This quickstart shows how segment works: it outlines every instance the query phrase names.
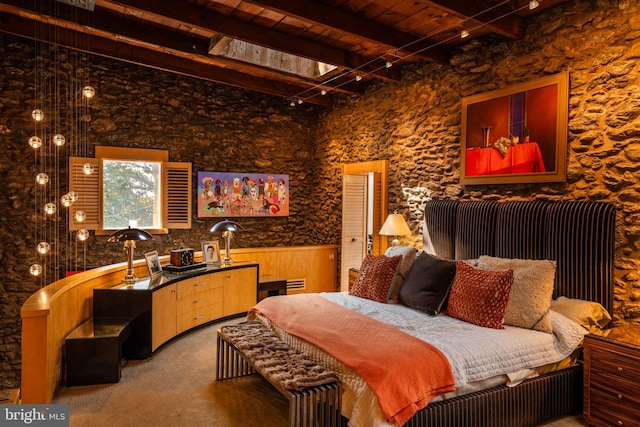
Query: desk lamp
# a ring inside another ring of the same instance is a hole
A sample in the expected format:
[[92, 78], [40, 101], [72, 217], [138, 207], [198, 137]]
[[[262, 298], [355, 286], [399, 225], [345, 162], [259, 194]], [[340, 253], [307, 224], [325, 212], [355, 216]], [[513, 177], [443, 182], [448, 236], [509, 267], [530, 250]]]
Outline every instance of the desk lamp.
[[391, 236], [395, 236], [392, 242], [392, 246], [398, 246], [399, 244], [398, 236], [410, 235], [411, 232], [406, 222], [401, 214], [393, 213], [394, 214], [389, 214], [379, 232], [380, 235]]
[[119, 230], [113, 233], [106, 239], [108, 243], [124, 241], [124, 247], [127, 252], [128, 264], [125, 277], [123, 282], [131, 284], [135, 283], [137, 279], [134, 274], [133, 264], [133, 260], [135, 245], [135, 241], [152, 239], [152, 235], [145, 231], [137, 228], [132, 228], [129, 226], [128, 228]]
[[226, 219], [214, 225], [210, 230], [212, 232], [221, 232], [225, 240], [225, 257], [222, 261], [222, 266], [229, 266], [233, 264], [233, 261], [230, 256], [230, 248], [231, 240], [233, 233], [239, 231], [245, 229], [237, 223]]

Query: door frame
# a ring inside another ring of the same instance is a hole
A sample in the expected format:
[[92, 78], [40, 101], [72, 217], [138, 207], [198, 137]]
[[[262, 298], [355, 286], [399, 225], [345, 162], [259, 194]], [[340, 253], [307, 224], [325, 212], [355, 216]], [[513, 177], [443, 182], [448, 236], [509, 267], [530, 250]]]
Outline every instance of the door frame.
[[[380, 190], [379, 203], [375, 199], [373, 204], [374, 210], [372, 217], [374, 223], [372, 241], [372, 255], [379, 255], [384, 254], [388, 246], [388, 240], [387, 236], [382, 236], [377, 233], [388, 216], [388, 185], [389, 163], [388, 159], [364, 162], [343, 164], [343, 175], [360, 175], [372, 173], [380, 173], [381, 180], [380, 184], [381, 186]], [[380, 206], [380, 212], [375, 212], [377, 206]], [[378, 196], [374, 193], [374, 198]], [[344, 178], [343, 180], [343, 188], [344, 186]]]

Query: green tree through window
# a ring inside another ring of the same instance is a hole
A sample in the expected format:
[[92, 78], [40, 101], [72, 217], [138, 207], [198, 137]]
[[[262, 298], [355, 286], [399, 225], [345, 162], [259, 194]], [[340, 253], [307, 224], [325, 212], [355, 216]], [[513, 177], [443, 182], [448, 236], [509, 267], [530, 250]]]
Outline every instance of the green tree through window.
[[110, 160], [103, 160], [103, 228], [108, 229], [118, 229], [125, 228], [130, 225], [140, 228], [161, 228], [161, 184], [161, 162]]

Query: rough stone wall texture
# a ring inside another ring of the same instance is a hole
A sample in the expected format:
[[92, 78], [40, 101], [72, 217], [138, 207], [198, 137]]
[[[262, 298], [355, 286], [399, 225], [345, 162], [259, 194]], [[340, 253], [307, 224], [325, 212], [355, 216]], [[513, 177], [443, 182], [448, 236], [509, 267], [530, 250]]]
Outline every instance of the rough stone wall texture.
[[[341, 170], [343, 163], [390, 159], [389, 208], [404, 213], [416, 234], [406, 241], [420, 245], [421, 207], [429, 196], [474, 199], [605, 200], [613, 203], [619, 208], [616, 259], [615, 317], [619, 320], [640, 320], [640, 279], [637, 272], [640, 247], [640, 144], [640, 86], [638, 82], [640, 47], [640, 7], [635, 0], [576, 0], [555, 7], [528, 21], [527, 36], [519, 42], [490, 37], [469, 42], [453, 55], [450, 66], [424, 64], [405, 70], [401, 83], [371, 85], [362, 97], [341, 100], [334, 110], [321, 112], [307, 105], [291, 108], [282, 100], [92, 56], [91, 68], [98, 93], [87, 119], [91, 145], [118, 145], [170, 149], [170, 160], [193, 162], [193, 169], [289, 173], [293, 183], [291, 217], [241, 220], [251, 233], [239, 233], [233, 244], [242, 247], [339, 243], [341, 220]], [[566, 183], [471, 186], [465, 188], [459, 185], [461, 98], [563, 71], [570, 71], [570, 97], [568, 178]], [[41, 284], [29, 277], [28, 268], [33, 259], [33, 154], [25, 143], [33, 128], [29, 114], [33, 105], [34, 59], [33, 42], [0, 34], [0, 176], [5, 187], [0, 196], [0, 231], [3, 237], [0, 277], [0, 389], [20, 385], [20, 306]], [[137, 255], [151, 248], [163, 253], [176, 246], [198, 246], [200, 241], [209, 239], [211, 222], [194, 218], [193, 229], [178, 231], [139, 244]], [[105, 238], [92, 236], [87, 246], [88, 266], [124, 261], [121, 248], [104, 243]], [[68, 62], [74, 65], [73, 52]]]
[[[340, 188], [330, 186], [342, 163], [386, 159], [390, 161], [389, 210], [404, 213], [414, 233], [405, 243], [421, 244], [422, 208], [428, 197], [482, 200], [499, 199], [592, 200], [612, 202], [617, 208], [615, 317], [618, 322], [631, 321], [640, 322], [640, 278], [638, 274], [640, 251], [640, 63], [640, 3], [633, 1], [593, 1], [579, 0], [565, 3], [529, 20], [525, 38], [519, 41], [506, 41], [495, 36], [467, 42], [454, 54], [448, 66], [425, 64], [404, 70], [402, 82], [369, 87], [365, 96], [343, 100], [334, 110], [323, 113], [317, 140], [321, 183], [328, 193], [324, 196], [330, 205], [329, 213], [340, 209]], [[461, 98], [567, 71], [570, 75], [568, 173], [566, 183], [484, 185], [460, 186]], [[336, 225], [338, 219], [328, 215], [326, 222]], [[339, 239], [339, 227], [335, 228], [333, 240]]]
[[[89, 136], [88, 156], [93, 157], [95, 145], [104, 145], [167, 149], [171, 161], [192, 162], [194, 193], [197, 171], [229, 171], [289, 174], [291, 202], [289, 217], [237, 219], [248, 231], [234, 235], [233, 247], [256, 247], [324, 244], [328, 242], [315, 230], [314, 147], [313, 142], [318, 114], [315, 107], [306, 104], [292, 109], [285, 100], [98, 57], [90, 57], [91, 82], [98, 93], [90, 103], [88, 115], [81, 118]], [[34, 207], [34, 150], [26, 144], [34, 129], [31, 112], [34, 107], [34, 42], [0, 34], [0, 178], [4, 188], [0, 196], [0, 232], [2, 236], [0, 282], [0, 389], [20, 386], [20, 309], [25, 300], [45, 283], [42, 278], [34, 279], [29, 273], [29, 267], [35, 260], [34, 215], [40, 215], [41, 207]], [[67, 270], [123, 262], [126, 258], [122, 245], [106, 243], [106, 236], [91, 235], [86, 247], [86, 260], [81, 247], [75, 262], [75, 248], [66, 254], [66, 219], [63, 215], [58, 223], [61, 240], [58, 260], [47, 258], [48, 281]], [[152, 249], [164, 254], [175, 247], [192, 247], [199, 251], [200, 242], [216, 238], [208, 231], [217, 220], [195, 218], [196, 200], [194, 196], [192, 230], [172, 230], [166, 235], [157, 235], [150, 241], [138, 242], [135, 258]], [[56, 58], [58, 65], [47, 64], [46, 69], [58, 73], [61, 80], [69, 81], [79, 74], [74, 67], [82, 62], [77, 53], [61, 49], [54, 55], [47, 48], [40, 53], [44, 60]], [[60, 157], [61, 195], [67, 191], [66, 156], [74, 149], [70, 141], [63, 149]]]

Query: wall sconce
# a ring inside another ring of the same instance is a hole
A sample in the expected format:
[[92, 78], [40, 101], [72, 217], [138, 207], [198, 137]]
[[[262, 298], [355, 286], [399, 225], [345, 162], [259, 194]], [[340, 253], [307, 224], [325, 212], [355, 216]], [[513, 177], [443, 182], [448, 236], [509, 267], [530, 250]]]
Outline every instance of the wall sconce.
[[152, 235], [143, 230], [129, 227], [130, 228], [119, 230], [113, 233], [106, 239], [108, 243], [124, 241], [124, 245], [127, 255], [128, 263], [124, 282], [130, 284], [135, 283], [137, 279], [134, 274], [133, 263], [133, 258], [135, 246], [135, 241], [148, 240], [152, 238]]
[[225, 220], [218, 223], [213, 226], [210, 230], [212, 232], [221, 232], [225, 240], [225, 257], [222, 261], [222, 266], [229, 266], [233, 264], [233, 261], [230, 256], [230, 247], [232, 235], [239, 230], [244, 230], [244, 228], [237, 223], [229, 220]]
[[389, 214], [379, 232], [380, 235], [391, 236], [395, 236], [392, 242], [392, 246], [398, 246], [399, 244], [398, 236], [410, 235], [411, 231], [408, 226], [406, 222], [401, 214], [393, 213], [394, 214]]

